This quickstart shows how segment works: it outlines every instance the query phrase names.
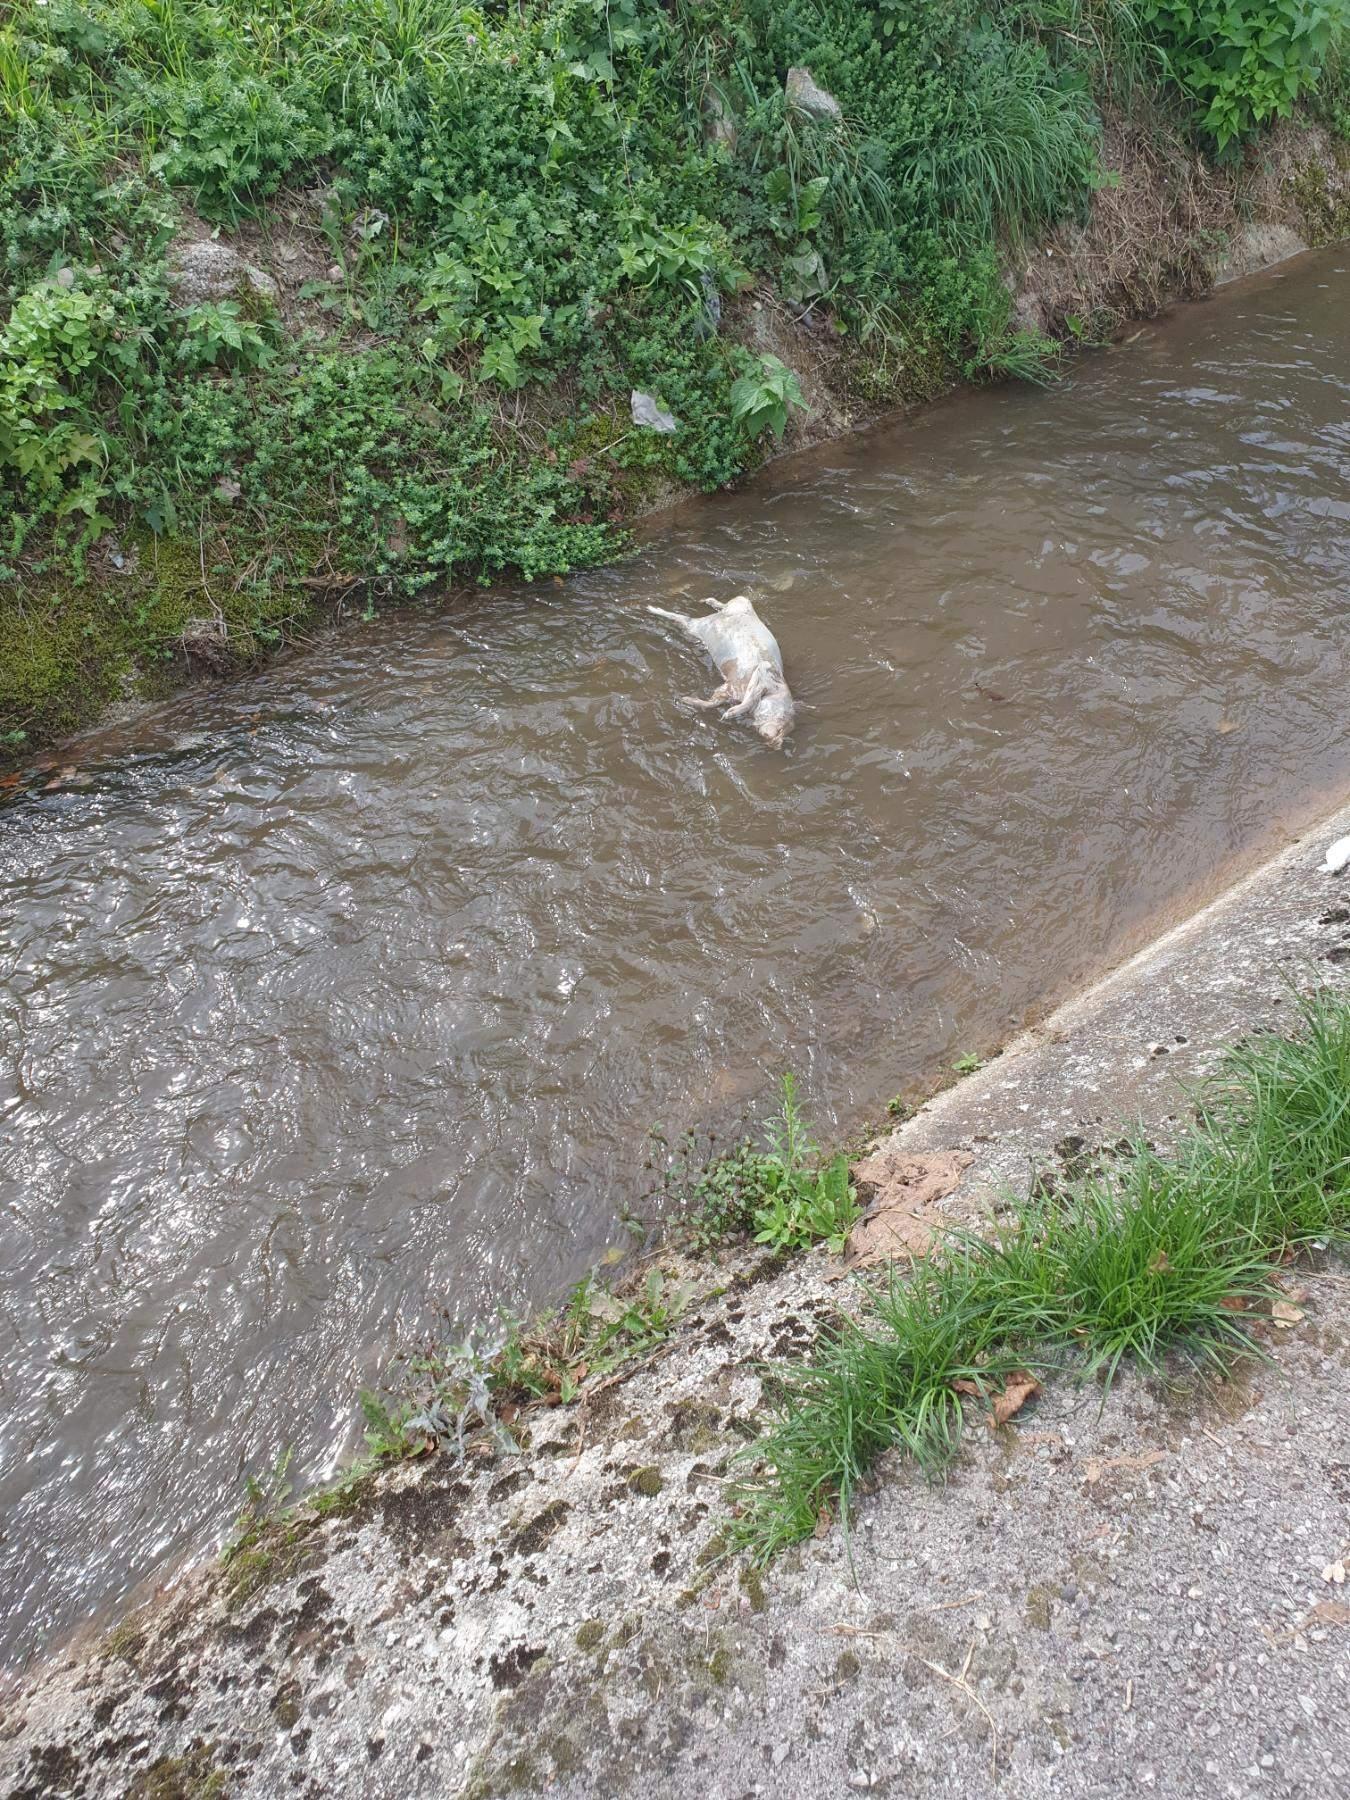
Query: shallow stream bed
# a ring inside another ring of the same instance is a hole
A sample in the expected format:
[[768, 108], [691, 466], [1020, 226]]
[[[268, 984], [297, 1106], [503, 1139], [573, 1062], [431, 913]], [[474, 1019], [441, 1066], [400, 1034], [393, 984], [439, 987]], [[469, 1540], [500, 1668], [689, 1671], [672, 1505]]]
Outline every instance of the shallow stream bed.
[[[217, 1532], [241, 1499], [241, 1478], [293, 1443], [300, 1475], [316, 1476], [352, 1443], [355, 1391], [420, 1331], [548, 1298], [620, 1237], [616, 1214], [647, 1186], [648, 1128], [733, 1130], [791, 1067], [822, 1129], [847, 1125], [966, 1053], [984, 1050], [1314, 815], [1350, 781], [1345, 721], [1350, 570], [1350, 261], [1343, 252], [1303, 258], [1083, 360], [1063, 387], [967, 393], [910, 421], [777, 466], [743, 491], [686, 507], [617, 568], [351, 626], [259, 678], [173, 704], [72, 750], [82, 775], [0, 812], [0, 1521], [6, 1569], [0, 1645], [19, 1658]], [[695, 651], [643, 608], [750, 590], [778, 635], [803, 714], [786, 754], [675, 702], [717, 684]]]

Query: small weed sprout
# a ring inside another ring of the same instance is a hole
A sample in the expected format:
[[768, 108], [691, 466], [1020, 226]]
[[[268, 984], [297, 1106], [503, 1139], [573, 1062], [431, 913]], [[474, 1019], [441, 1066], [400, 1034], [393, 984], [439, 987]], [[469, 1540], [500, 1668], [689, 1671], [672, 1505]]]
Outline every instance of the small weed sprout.
[[849, 1176], [847, 1158], [842, 1152], [822, 1161], [800, 1109], [794, 1076], [787, 1074], [782, 1077], [780, 1109], [765, 1129], [766, 1147], [757, 1151], [747, 1140], [705, 1169], [694, 1184], [695, 1239], [703, 1248], [730, 1236], [749, 1234], [757, 1242], [782, 1251], [797, 1250], [822, 1241], [834, 1254], [841, 1251], [860, 1212]]
[[467, 1454], [466, 1434], [472, 1425], [482, 1427], [498, 1450], [514, 1454], [519, 1445], [498, 1415], [493, 1392], [498, 1368], [512, 1336], [510, 1324], [502, 1320], [492, 1327], [475, 1326], [461, 1343], [411, 1359], [410, 1373], [419, 1390], [416, 1398], [391, 1408], [370, 1390], [361, 1395], [370, 1453], [376, 1461], [396, 1459], [432, 1444], [452, 1447], [461, 1463]]
[[261, 368], [270, 358], [271, 351], [266, 332], [259, 322], [244, 316], [239, 302], [229, 299], [195, 305], [185, 313], [179, 354], [183, 361], [193, 366], [218, 366], [241, 369]]

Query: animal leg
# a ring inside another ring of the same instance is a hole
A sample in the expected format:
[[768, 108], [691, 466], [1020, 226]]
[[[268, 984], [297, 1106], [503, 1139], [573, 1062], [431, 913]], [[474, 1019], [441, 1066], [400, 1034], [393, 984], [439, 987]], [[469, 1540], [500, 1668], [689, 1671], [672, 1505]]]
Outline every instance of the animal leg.
[[691, 630], [694, 624], [694, 620], [690, 616], [654, 605], [649, 603], [647, 610], [651, 613], [674, 621], [686, 630]]
[[702, 699], [692, 696], [682, 696], [680, 700], [681, 704], [700, 710], [709, 710], [725, 704], [731, 696], [731, 690], [728, 684], [724, 684], [707, 699]]
[[753, 711], [766, 691], [766, 683], [761, 669], [752, 677], [744, 696], [738, 703], [727, 710], [722, 716], [725, 721], [737, 720], [745, 717]]

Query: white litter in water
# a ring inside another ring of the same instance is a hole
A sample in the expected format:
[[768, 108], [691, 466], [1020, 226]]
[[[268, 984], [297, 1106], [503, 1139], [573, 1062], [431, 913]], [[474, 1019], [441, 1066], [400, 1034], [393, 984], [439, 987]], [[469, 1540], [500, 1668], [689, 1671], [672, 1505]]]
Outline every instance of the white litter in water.
[[1320, 871], [1333, 874], [1338, 873], [1350, 863], [1350, 835], [1335, 841], [1328, 849]]

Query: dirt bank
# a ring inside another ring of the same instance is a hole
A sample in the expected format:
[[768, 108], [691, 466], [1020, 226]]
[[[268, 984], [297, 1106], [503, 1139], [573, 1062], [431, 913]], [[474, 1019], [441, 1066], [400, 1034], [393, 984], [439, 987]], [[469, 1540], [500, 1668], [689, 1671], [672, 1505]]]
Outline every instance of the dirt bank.
[[[699, 1294], [665, 1348], [619, 1377], [593, 1382], [575, 1407], [530, 1413], [520, 1455], [477, 1449], [460, 1468], [448, 1456], [372, 1479], [327, 1515], [303, 1514], [228, 1567], [206, 1566], [104, 1634], [33, 1673], [6, 1706], [0, 1766], [9, 1795], [487, 1795], [948, 1793], [1105, 1794], [1133, 1784], [1158, 1793], [1318, 1795], [1344, 1791], [1350, 1770], [1343, 1686], [1350, 1667], [1350, 1608], [1333, 1574], [1349, 1553], [1350, 1291], [1338, 1266], [1306, 1277], [1305, 1319], [1272, 1346], [1273, 1360], [1203, 1395], [1126, 1379], [1106, 1400], [1065, 1378], [998, 1434], [973, 1433], [946, 1487], [929, 1486], [898, 1464], [884, 1470], [847, 1546], [835, 1529], [758, 1575], [721, 1557], [725, 1479], [764, 1408], [763, 1367], [800, 1354], [850, 1291], [824, 1253], [778, 1263], [753, 1251], [678, 1268]], [[1326, 840], [1350, 830], [1350, 808], [927, 1106], [882, 1146], [905, 1156], [958, 1149], [972, 1161], [947, 1209], [974, 1217], [1003, 1186], [1081, 1163], [1135, 1121], [1161, 1142], [1187, 1112], [1186, 1089], [1238, 1035], [1289, 1015], [1292, 983], [1338, 979], [1350, 952], [1350, 904], [1317, 865]]]

